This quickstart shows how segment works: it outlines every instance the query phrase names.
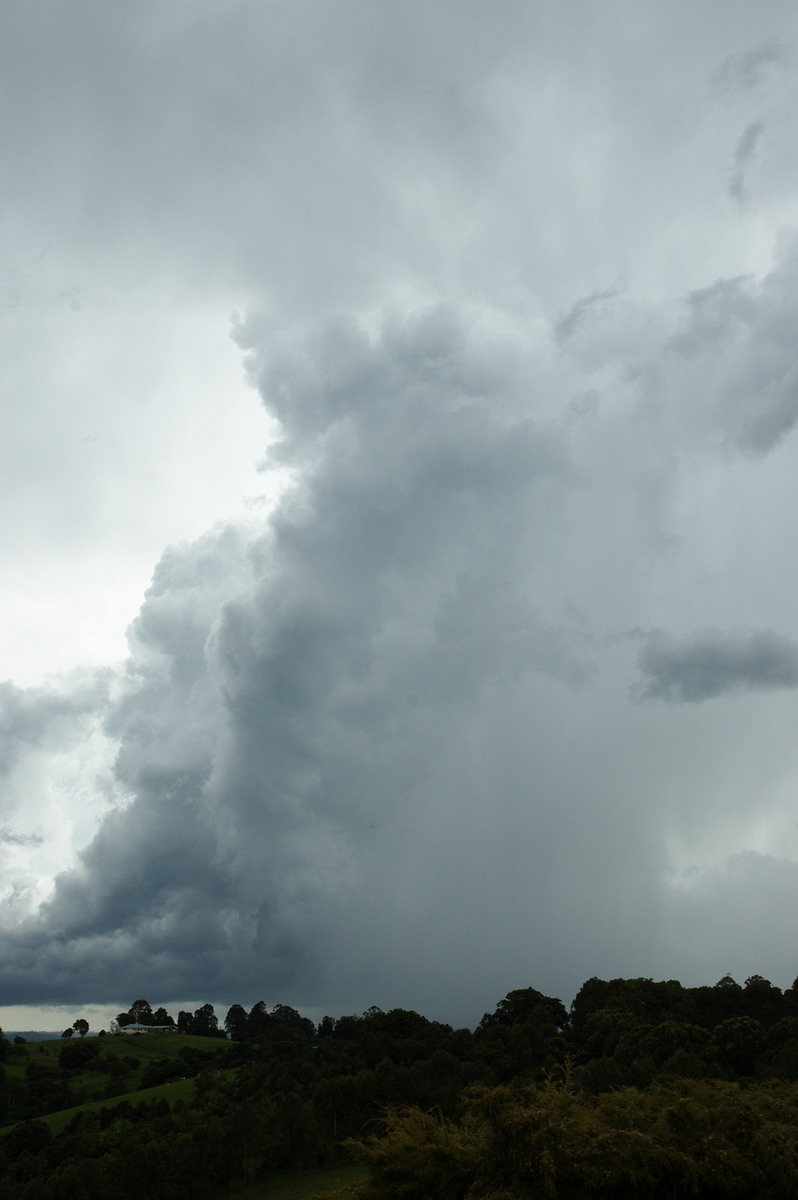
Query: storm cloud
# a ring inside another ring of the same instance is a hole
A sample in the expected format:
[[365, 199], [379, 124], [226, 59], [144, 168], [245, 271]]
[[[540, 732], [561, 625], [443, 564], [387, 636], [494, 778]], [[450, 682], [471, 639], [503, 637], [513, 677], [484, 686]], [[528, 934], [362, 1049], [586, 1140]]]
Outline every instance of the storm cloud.
[[[278, 425], [265, 465], [285, 476], [283, 495], [265, 524], [227, 525], [165, 553], [129, 637], [130, 658], [115, 698], [104, 710], [104, 735], [118, 745], [113, 780], [123, 800], [8, 949], [4, 978], [12, 995], [61, 995], [72, 976], [100, 996], [122, 963], [146, 991], [257, 990], [262, 981], [313, 1004], [373, 987], [385, 999], [392, 988], [440, 1005], [440, 981], [430, 975], [428, 956], [436, 938], [450, 946], [448, 971], [468, 979], [471, 947], [456, 936], [463, 907], [471, 927], [523, 959], [525, 945], [559, 963], [561, 930], [576, 947], [583, 892], [569, 881], [593, 877], [594, 907], [639, 954], [646, 923], [654, 919], [659, 861], [649, 813], [634, 804], [630, 771], [621, 786], [608, 761], [623, 730], [622, 658], [608, 651], [601, 611], [623, 611], [611, 566], [584, 560], [599, 493], [606, 513], [633, 491], [649, 495], [647, 475], [620, 456], [612, 434], [618, 416], [575, 411], [560, 383], [561, 403], [553, 405], [550, 346], [531, 343], [514, 324], [448, 305], [407, 314], [389, 313], [371, 333], [353, 318], [337, 318], [287, 333], [265, 333], [256, 317], [235, 327], [251, 380]], [[784, 635], [713, 633], [680, 640], [661, 632], [646, 636], [638, 657], [637, 700], [700, 701], [731, 691], [791, 688], [798, 684], [798, 649]], [[634, 545], [657, 545], [662, 511], [642, 504], [603, 544], [627, 561]], [[509, 882], [533, 909], [558, 901], [554, 925], [513, 923], [501, 933], [496, 900]], [[639, 458], [656, 463], [658, 424], [648, 418], [645, 390], [633, 388], [626, 398]], [[603, 872], [630, 854], [639, 856], [641, 913], [620, 915], [621, 890]], [[638, 608], [644, 576], [626, 580], [628, 610]], [[566, 765], [573, 737], [581, 739], [585, 761]], [[395, 963], [377, 947], [410, 939]], [[482, 916], [471, 913], [465, 886], [482, 896]], [[666, 365], [672, 352], [666, 335], [655, 358]], [[598, 694], [609, 706], [597, 723]], [[507, 827], [488, 836], [484, 821]]]
[[[143, 979], [151, 976], [151, 955], [174, 989], [189, 989], [198, 977], [217, 978], [222, 951], [228, 987], [257, 971], [295, 983], [306, 957], [318, 972], [320, 951], [310, 927], [322, 932], [332, 905], [347, 900], [359, 859], [376, 839], [388, 854], [394, 824], [416, 818], [418, 794], [443, 740], [455, 735], [487, 687], [537, 674], [576, 688], [590, 675], [589, 641], [565, 614], [543, 610], [523, 565], [536, 541], [547, 539], [547, 515], [575, 485], [562, 430], [531, 418], [522, 346], [486, 339], [478, 323], [439, 307], [408, 319], [388, 318], [376, 339], [350, 321], [334, 321], [282, 347], [251, 347], [250, 369], [282, 430], [269, 456], [296, 474], [264, 532], [254, 538], [228, 526], [164, 556], [130, 638], [129, 684], [106, 718], [106, 732], [121, 742], [114, 773], [134, 802], [111, 816], [82, 856], [82, 868], [59, 879], [45, 922], [101, 964], [93, 939], [133, 934]], [[204, 950], [185, 959], [188, 917], [202, 932]], [[42, 942], [38, 964], [51, 953]]]
[[[793, 556], [786, 519], [796, 501], [798, 246], [794, 230], [794, 13], [786, 4], [576, 4], [577, 20], [553, 4], [220, 4], [62, 7], [42, 0], [11, 16], [0, 50], [22, 119], [11, 129], [5, 291], [17, 354], [7, 387], [14, 439], [1, 482], [20, 515], [4, 532], [8, 655], [43, 645], [87, 667], [1, 686], [3, 993], [7, 1003], [282, 1000], [316, 1012], [400, 1005], [469, 1023], [512, 987], [530, 985], [566, 998], [590, 975], [668, 975], [706, 983], [730, 970], [791, 977], [789, 936], [767, 914], [798, 898], [798, 841], [792, 799], [798, 659]], [[128, 636], [116, 662], [102, 650], [121, 605]], [[756, 920], [738, 921], [749, 888], [757, 889]]]
[[638, 699], [677, 702], [699, 702], [730, 692], [753, 690], [765, 691], [798, 688], [798, 645], [792, 639], [769, 632], [723, 633], [717, 630], [710, 630], [679, 640], [659, 632], [647, 635], [638, 661], [642, 679], [633, 692]]

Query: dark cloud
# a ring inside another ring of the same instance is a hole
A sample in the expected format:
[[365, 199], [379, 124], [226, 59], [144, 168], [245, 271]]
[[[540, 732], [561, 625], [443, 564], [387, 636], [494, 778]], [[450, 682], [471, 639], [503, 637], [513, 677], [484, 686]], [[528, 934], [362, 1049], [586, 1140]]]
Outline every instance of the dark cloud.
[[746, 633], [726, 633], [716, 630], [709, 630], [678, 640], [658, 630], [646, 635], [638, 657], [638, 665], [642, 678], [633, 691], [637, 699], [696, 703], [729, 693], [745, 691], [766, 691], [798, 688], [798, 644], [791, 638], [765, 631]]
[[735, 151], [733, 170], [729, 184], [729, 194], [739, 205], [744, 205], [748, 198], [745, 178], [747, 169], [755, 154], [757, 145], [764, 131], [764, 123], [759, 120], [749, 124], [739, 138]]
[[673, 348], [687, 355], [697, 354], [708, 345], [714, 345], [725, 340], [731, 341], [738, 329], [747, 327], [756, 319], [758, 282], [748, 275], [719, 280], [690, 294], [687, 300], [687, 315], [684, 329], [672, 341]]
[[0, 829], [0, 843], [12, 846], [32, 846], [41, 845], [44, 840], [42, 836], [35, 834], [24, 834], [17, 832], [6, 826]]
[[752, 88], [759, 84], [767, 72], [780, 65], [784, 65], [789, 59], [787, 48], [780, 39], [773, 37], [764, 43], [751, 49], [731, 55], [722, 61], [712, 74], [712, 85], [723, 91]]
[[717, 439], [747, 454], [760, 455], [770, 451], [792, 431], [798, 418], [798, 363], [795, 359], [791, 321], [787, 315], [798, 298], [798, 255], [794, 239], [785, 240], [773, 269], [761, 279], [747, 276], [723, 279], [689, 294], [682, 329], [666, 344], [671, 353], [661, 355], [639, 370], [645, 388], [654, 404], [668, 395], [682, 399], [667, 406], [681, 424], [682, 430]]
[[557, 321], [554, 328], [555, 340], [560, 343], [566, 340], [588, 317], [591, 309], [604, 302], [616, 298], [620, 293], [620, 289], [614, 288], [594, 292], [587, 296], [577, 300], [564, 316]]

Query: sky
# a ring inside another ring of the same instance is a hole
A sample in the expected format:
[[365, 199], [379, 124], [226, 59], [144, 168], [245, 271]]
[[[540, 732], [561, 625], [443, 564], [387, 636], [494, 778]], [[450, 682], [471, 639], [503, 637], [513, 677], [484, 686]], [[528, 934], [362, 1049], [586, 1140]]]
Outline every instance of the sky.
[[677, 978], [688, 986], [759, 974], [786, 988], [798, 974], [798, 737], [798, 572], [790, 514], [798, 505], [798, 11], [786, 0], [604, 0], [292, 0], [28, 1], [0, 13], [3, 173], [0, 215], [0, 932], [0, 1021], [5, 1028], [58, 1029], [84, 1011], [99, 1025], [140, 997], [168, 1008], [288, 1003], [313, 1016], [401, 1006], [469, 1026], [513, 988], [530, 986], [568, 1001], [589, 976]]

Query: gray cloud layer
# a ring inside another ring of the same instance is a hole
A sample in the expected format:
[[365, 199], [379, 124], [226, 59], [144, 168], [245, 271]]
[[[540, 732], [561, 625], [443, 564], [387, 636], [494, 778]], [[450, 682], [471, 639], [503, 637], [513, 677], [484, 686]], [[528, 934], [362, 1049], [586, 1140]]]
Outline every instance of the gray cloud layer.
[[[116, 751], [108, 802], [39, 910], [6, 921], [2, 975], [6, 1002], [205, 996], [325, 1006], [408, 1005], [451, 1020], [472, 1020], [509, 988], [529, 983], [564, 997], [589, 975], [786, 970], [789, 934], [718, 936], [712, 906], [755, 885], [781, 904], [798, 894], [789, 830], [798, 653], [783, 516], [794, 505], [798, 256], [791, 234], [761, 242], [795, 200], [788, 72], [796, 20], [783, 4], [576, 5], [574, 21], [554, 4], [226, 5], [33, 4], [14, 18], [0, 50], [24, 125], [12, 128], [11, 231], [83, 265], [97, 301], [129, 288], [150, 300], [158, 287], [241, 304], [233, 335], [276, 432], [263, 461], [286, 485], [272, 514], [220, 525], [164, 551], [129, 634], [129, 659], [117, 675], [28, 692], [4, 684], [0, 762], [21, 795], [40, 756], [75, 746], [93, 720]], [[54, 830], [23, 832], [16, 809], [3, 816], [7, 851], [46, 853]], [[736, 144], [739, 201], [729, 203], [728, 165]], [[636, 645], [620, 629], [656, 629]], [[736, 704], [690, 704], [735, 692]], [[780, 38], [760, 40], [765, 16]]]

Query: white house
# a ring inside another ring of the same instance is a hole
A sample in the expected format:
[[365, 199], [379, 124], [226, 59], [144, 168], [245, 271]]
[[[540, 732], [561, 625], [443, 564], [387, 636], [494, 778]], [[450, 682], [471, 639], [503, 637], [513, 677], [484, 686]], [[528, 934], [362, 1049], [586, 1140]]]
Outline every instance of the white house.
[[148, 1025], [135, 1022], [127, 1024], [119, 1026], [120, 1032], [124, 1034], [139, 1034], [143, 1033], [164, 1034], [170, 1034], [178, 1032], [176, 1025]]

